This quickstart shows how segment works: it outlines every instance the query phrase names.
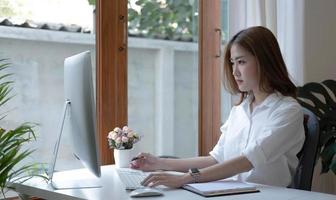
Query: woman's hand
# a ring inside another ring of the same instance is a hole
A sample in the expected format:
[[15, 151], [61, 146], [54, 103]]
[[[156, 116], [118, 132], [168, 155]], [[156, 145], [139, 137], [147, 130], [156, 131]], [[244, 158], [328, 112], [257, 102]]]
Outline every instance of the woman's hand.
[[179, 188], [188, 183], [192, 181], [192, 177], [188, 173], [182, 174], [176, 175], [178, 174], [172, 174], [165, 172], [155, 172], [153, 173], [152, 173], [147, 177], [143, 180], [141, 184], [145, 186], [154, 187], [159, 185], [163, 185], [169, 187], [175, 188]]
[[136, 169], [144, 171], [152, 171], [160, 169], [162, 169], [160, 165], [161, 163], [160, 164], [161, 159], [152, 155], [148, 153], [139, 153], [135, 158], [135, 160], [131, 161], [129, 167], [133, 169]]

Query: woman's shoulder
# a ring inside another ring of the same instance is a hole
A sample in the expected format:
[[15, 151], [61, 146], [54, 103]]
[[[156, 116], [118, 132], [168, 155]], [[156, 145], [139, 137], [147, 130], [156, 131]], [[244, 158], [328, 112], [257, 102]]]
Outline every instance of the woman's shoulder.
[[[281, 92], [274, 92], [267, 97], [262, 104], [264, 105], [262, 106], [267, 106], [269, 109], [266, 110], [278, 113], [276, 112], [286, 112], [293, 111], [300, 112], [302, 111], [302, 107], [295, 98], [294, 98], [290, 96], [285, 96], [280, 93]], [[240, 113], [244, 111], [248, 112], [248, 105], [251, 100], [249, 96], [248, 96], [238, 105], [234, 105], [231, 110], [231, 114]]]
[[272, 112], [271, 116], [283, 115], [290, 116], [299, 116], [303, 115], [303, 109], [296, 99], [290, 96], [282, 96], [282, 94], [278, 101], [274, 106], [273, 104]]
[[290, 96], [282, 96], [280, 93], [281, 97], [279, 100], [278, 105], [279, 106], [280, 106], [284, 108], [291, 108], [302, 109], [301, 105], [300, 105], [296, 99]]

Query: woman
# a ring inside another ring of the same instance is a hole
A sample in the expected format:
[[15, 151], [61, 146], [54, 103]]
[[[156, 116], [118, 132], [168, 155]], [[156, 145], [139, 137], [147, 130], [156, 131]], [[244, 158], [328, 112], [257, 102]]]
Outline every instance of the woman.
[[232, 177], [233, 179], [277, 186], [286, 186], [290, 184], [298, 162], [296, 155], [300, 150], [304, 142], [303, 113], [301, 107], [296, 100], [296, 88], [290, 79], [275, 36], [266, 28], [258, 26], [243, 30], [236, 34], [229, 42], [226, 48], [224, 66], [225, 87], [232, 93], [240, 95], [240, 102], [232, 108], [228, 119], [221, 129], [222, 134], [218, 142], [208, 156], [185, 159], [169, 159], [159, 158], [147, 153], [140, 153], [135, 160], [130, 163], [131, 168], [147, 171], [160, 170], [171, 170], [185, 172], [181, 175], [174, 175], [161, 172], [152, 174], [143, 181], [143, 185], [150, 186], [165, 185], [171, 187], [180, 187], [187, 183], [198, 182], [205, 182]]

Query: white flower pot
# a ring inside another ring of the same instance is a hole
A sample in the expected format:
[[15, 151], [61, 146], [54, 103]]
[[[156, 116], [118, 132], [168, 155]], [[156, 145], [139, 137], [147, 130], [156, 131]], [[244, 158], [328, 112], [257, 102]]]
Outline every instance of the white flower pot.
[[128, 149], [122, 150], [114, 149], [114, 153], [115, 165], [117, 168], [125, 168], [129, 167], [129, 166], [131, 159], [137, 155], [137, 152], [133, 150], [135, 149], [133, 147], [132, 149]]

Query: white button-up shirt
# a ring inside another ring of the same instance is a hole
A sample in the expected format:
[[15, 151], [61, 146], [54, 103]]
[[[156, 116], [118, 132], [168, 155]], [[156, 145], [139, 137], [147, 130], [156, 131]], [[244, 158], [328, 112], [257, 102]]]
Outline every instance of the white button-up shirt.
[[222, 163], [227, 160], [243, 155], [252, 163], [253, 169], [247, 172], [241, 173], [232, 178], [239, 180], [277, 186], [288, 186], [291, 182], [298, 163], [297, 153], [301, 150], [304, 140], [303, 113], [302, 108], [294, 98], [283, 96], [280, 93], [276, 92], [271, 94], [259, 105], [255, 107], [252, 114], [250, 110], [251, 95], [247, 98], [239, 105], [233, 107], [227, 121], [221, 128], [222, 133], [218, 142], [210, 154], [218, 163]]

